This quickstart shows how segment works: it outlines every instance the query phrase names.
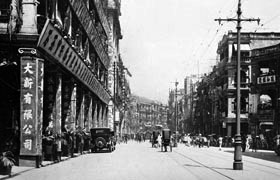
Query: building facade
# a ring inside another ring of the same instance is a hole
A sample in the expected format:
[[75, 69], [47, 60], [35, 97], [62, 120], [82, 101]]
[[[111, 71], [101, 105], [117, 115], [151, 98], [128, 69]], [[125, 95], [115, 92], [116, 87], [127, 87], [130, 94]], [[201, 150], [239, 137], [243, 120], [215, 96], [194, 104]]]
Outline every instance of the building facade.
[[252, 85], [251, 90], [252, 96], [252, 105], [250, 114], [251, 126], [253, 135], [257, 135], [262, 134], [264, 138], [266, 138], [269, 147], [273, 148], [273, 139], [277, 133], [278, 135], [280, 131], [279, 116], [279, 96], [280, 98], [279, 79], [280, 65], [278, 60], [280, 56], [280, 48], [279, 44], [276, 45], [252, 50]]
[[15, 0], [9, 1], [0, 1], [0, 71], [2, 84], [0, 89], [2, 101], [0, 106], [1, 122], [1, 151], [12, 150], [17, 158], [20, 165], [40, 167], [40, 163], [44, 158], [43, 154], [48, 153], [43, 140], [50, 132], [58, 141], [66, 133], [72, 134], [74, 139], [72, 143], [74, 151], [79, 149], [80, 138], [74, 135], [79, 131], [88, 133], [91, 127], [112, 127], [114, 123], [113, 119], [108, 117], [109, 107], [113, 100], [113, 91], [109, 89], [108, 77], [113, 66], [112, 61], [117, 53], [107, 52], [119, 47], [109, 47], [121, 38], [118, 17], [115, 11], [120, 11], [120, 1], [86, 0], [79, 1], [69, 0], [25, 0], [19, 1]]
[[[214, 76], [215, 80], [215, 84], [212, 88], [212, 92], [216, 92], [216, 96], [221, 96], [222, 93], [222, 99], [218, 100], [220, 104], [220, 111], [221, 115], [219, 120], [221, 123], [223, 128], [221, 132], [223, 136], [234, 137], [236, 130], [236, 113], [236, 76], [237, 44], [237, 34], [230, 31], [227, 35], [226, 34], [220, 42], [219, 41], [217, 52], [219, 56], [219, 63], [215, 68], [216, 71]], [[280, 39], [280, 33], [241, 33], [241, 45], [240, 47], [241, 53], [241, 111], [240, 117], [241, 119], [241, 134], [248, 134], [250, 128], [249, 113], [249, 109], [252, 103], [250, 102], [251, 98], [250, 88], [251, 78], [251, 50], [262, 47], [279, 43]]]
[[[280, 33], [241, 33], [241, 94], [241, 134], [257, 136], [264, 140], [264, 137], [271, 137], [279, 131], [277, 117], [278, 99], [277, 68], [278, 46], [280, 38]], [[189, 123], [193, 128], [194, 132], [206, 135], [219, 135], [226, 137], [225, 141], [230, 140], [236, 134], [236, 82], [237, 34], [230, 31], [222, 39], [219, 43], [217, 51], [218, 55], [218, 61], [210, 73], [204, 75], [196, 84], [196, 95], [191, 103], [194, 108], [194, 115]], [[191, 109], [188, 103], [189, 95], [187, 95], [186, 104], [187, 110]], [[189, 88], [185, 88], [187, 92]], [[187, 113], [189, 116], [191, 113]]]
[[157, 128], [166, 128], [168, 127], [167, 122], [167, 117], [168, 107], [157, 101], [152, 100], [142, 97], [136, 95], [132, 95], [130, 101], [133, 106], [131, 109], [131, 113], [136, 115], [129, 120], [133, 123], [132, 127], [134, 127], [134, 133], [142, 133], [151, 132]]

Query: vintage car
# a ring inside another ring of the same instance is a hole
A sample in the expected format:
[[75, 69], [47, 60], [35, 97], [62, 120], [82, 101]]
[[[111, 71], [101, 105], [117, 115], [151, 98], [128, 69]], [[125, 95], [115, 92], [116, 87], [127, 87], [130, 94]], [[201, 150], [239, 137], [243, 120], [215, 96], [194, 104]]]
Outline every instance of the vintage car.
[[90, 130], [91, 134], [91, 151], [94, 152], [99, 151], [105, 149], [106, 149], [110, 152], [113, 152], [111, 151], [115, 150], [114, 133], [112, 132], [110, 128], [102, 127], [98, 127], [100, 128], [93, 128]]

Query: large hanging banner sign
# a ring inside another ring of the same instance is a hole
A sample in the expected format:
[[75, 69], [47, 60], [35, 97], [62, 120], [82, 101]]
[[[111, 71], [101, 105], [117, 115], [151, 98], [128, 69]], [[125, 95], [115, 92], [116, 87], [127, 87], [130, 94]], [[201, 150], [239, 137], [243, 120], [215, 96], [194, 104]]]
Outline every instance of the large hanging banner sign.
[[21, 56], [21, 95], [20, 99], [21, 103], [21, 114], [20, 147], [20, 155], [30, 155], [34, 156], [38, 155], [42, 155], [42, 125], [43, 93], [43, 79], [44, 75], [43, 66], [43, 61], [40, 59], [28, 56]]
[[65, 40], [58, 30], [54, 26], [48, 19], [42, 31], [37, 45], [40, 50], [50, 56], [52, 60], [57, 62], [71, 73], [93, 92], [95, 94], [106, 104], [108, 104], [111, 97], [103, 87], [101, 83], [97, 80], [91, 70], [84, 62], [82, 58], [74, 49], [71, 44], [69, 44], [67, 40]]

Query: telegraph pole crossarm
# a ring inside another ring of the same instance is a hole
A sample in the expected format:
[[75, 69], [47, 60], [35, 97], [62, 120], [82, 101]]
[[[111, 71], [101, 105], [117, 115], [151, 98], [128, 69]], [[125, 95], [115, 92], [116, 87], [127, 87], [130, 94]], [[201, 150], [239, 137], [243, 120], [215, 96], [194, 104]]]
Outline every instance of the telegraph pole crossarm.
[[240, 90], [240, 61], [241, 63], [240, 56], [240, 46], [241, 32], [240, 34], [241, 26], [241, 22], [245, 21], [250, 22], [257, 21], [259, 25], [260, 20], [259, 18], [257, 19], [252, 18], [246, 19], [242, 19], [241, 16], [242, 13], [241, 8], [241, 0], [238, 0], [238, 7], [237, 14], [237, 18], [228, 18], [224, 19], [220, 18], [219, 19], [215, 19], [215, 21], [218, 21], [220, 25], [222, 21], [228, 21], [226, 22], [232, 21], [236, 21], [237, 23], [236, 30], [237, 28], [237, 65], [236, 69], [237, 73], [237, 85], [236, 92], [237, 96], [236, 99], [237, 103], [236, 110], [236, 128], [235, 143], [234, 156], [233, 169], [236, 170], [243, 170], [242, 154], [241, 149], [241, 144], [240, 123], [240, 95], [241, 97]]

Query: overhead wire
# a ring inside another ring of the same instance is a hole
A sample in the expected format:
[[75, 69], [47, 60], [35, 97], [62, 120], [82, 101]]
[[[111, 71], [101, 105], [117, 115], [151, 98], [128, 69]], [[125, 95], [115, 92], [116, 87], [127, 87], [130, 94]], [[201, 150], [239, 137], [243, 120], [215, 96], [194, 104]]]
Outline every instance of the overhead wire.
[[276, 15], [269, 19], [263, 23], [261, 23], [259, 27], [255, 29], [254, 33], [255, 32], [256, 32], [260, 29], [262, 28], [260, 27], [264, 27], [263, 26], [268, 24], [272, 22], [277, 18], [280, 16], [280, 13]]
[[[194, 53], [192, 55], [193, 58], [196, 58], [197, 56], [198, 51], [199, 49], [204, 47], [205, 45], [204, 41], [209, 35], [212, 31], [216, 25], [214, 23], [213, 26], [208, 29], [207, 32], [204, 37], [198, 45], [194, 51]], [[206, 44], [205, 51], [202, 52], [207, 52], [216, 38], [221, 29], [223, 25], [223, 23], [215, 32], [214, 36], [212, 37], [210, 42]], [[227, 3], [223, 4], [225, 5], [221, 7], [218, 11], [218, 12], [220, 15], [222, 11], [233, 3], [233, 1], [227, 1]], [[198, 62], [198, 67], [199, 65], [199, 60], [203, 55], [201, 57], [200, 55], [196, 61]], [[199, 67], [197, 68], [199, 69]], [[199, 72], [199, 70], [197, 71]]]

